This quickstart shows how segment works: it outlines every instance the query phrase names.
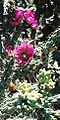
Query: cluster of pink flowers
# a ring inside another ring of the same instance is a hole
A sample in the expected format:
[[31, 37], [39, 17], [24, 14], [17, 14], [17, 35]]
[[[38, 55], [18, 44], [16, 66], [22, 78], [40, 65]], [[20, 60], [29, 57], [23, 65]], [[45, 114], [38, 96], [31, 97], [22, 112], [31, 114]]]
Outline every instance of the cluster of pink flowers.
[[32, 28], [35, 29], [38, 27], [38, 22], [36, 14], [34, 11], [27, 9], [29, 10], [25, 10], [23, 9], [17, 8], [12, 15], [12, 16], [9, 21], [9, 22], [12, 26], [16, 26], [22, 22], [22, 20], [25, 20], [27, 24], [31, 25]]
[[13, 46], [7, 44], [5, 47], [4, 52], [7, 54], [5, 55], [11, 56], [13, 52], [14, 56], [14, 57], [18, 64], [22, 64], [23, 65], [30, 62], [32, 59], [34, 55], [34, 52], [33, 45], [31, 45], [25, 42], [21, 43], [21, 45], [17, 45], [14, 49]]

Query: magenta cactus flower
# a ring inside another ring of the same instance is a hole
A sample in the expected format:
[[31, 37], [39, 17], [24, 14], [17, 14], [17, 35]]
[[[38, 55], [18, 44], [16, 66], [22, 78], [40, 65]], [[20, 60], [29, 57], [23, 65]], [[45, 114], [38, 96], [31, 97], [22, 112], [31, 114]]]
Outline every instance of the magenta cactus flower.
[[14, 55], [16, 60], [19, 64], [23, 64], [23, 65], [30, 62], [32, 60], [34, 53], [33, 45], [28, 44], [28, 43], [23, 42], [23, 43], [20, 44], [22, 45], [18, 45], [14, 50]]
[[28, 24], [32, 26], [32, 28], [36, 29], [38, 26], [38, 20], [36, 18], [36, 13], [35, 12], [31, 10], [27, 10], [24, 14], [25, 19], [27, 23]]
[[23, 19], [23, 15], [24, 11], [21, 9], [16, 9], [12, 15], [12, 16], [9, 21], [9, 22], [12, 26], [16, 26], [21, 23]]
[[4, 47], [4, 52], [6, 56], [6, 57], [11, 56], [12, 56], [14, 48], [12, 45], [8, 44], [7, 43]]

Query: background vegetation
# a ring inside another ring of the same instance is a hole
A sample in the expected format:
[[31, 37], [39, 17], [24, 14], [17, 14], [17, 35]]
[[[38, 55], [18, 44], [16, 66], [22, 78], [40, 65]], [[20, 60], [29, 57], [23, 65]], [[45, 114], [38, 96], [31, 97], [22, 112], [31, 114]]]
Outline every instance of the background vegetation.
[[[60, 120], [60, 0], [35, 0], [31, 2], [31, 0], [10, 0], [6, 1], [6, 0], [4, 2], [0, 1], [0, 119], [2, 120], [6, 120], [9, 118], [17, 120], [17, 119], [21, 120], [35, 120]], [[6, 44], [10, 44], [14, 47], [19, 44], [21, 44], [21, 42], [28, 42], [28, 43], [33, 45], [34, 49], [34, 56], [30, 63], [21, 66], [15, 62], [12, 56], [6, 56], [4, 49]], [[39, 22], [38, 27], [37, 29], [33, 29], [30, 25], [27, 25], [25, 21], [18, 25], [14, 27], [9, 24], [9, 20], [11, 16], [16, 8], [17, 7], [21, 7], [26, 10], [29, 9], [36, 12], [37, 16], [38, 24]]]

